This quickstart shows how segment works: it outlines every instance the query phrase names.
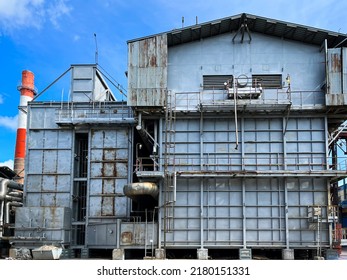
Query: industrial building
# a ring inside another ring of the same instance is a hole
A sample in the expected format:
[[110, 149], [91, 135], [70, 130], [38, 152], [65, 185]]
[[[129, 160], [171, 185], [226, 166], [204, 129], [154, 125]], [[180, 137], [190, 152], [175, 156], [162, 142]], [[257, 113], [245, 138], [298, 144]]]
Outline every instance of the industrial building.
[[12, 248], [37, 248], [44, 245], [52, 245], [62, 248], [61, 258], [87, 258], [101, 256], [116, 259], [147, 258], [250, 259], [259, 256], [275, 259], [309, 259], [332, 256], [341, 249], [341, 225], [339, 217], [338, 182], [347, 177], [345, 161], [340, 155], [338, 142], [344, 134], [347, 109], [347, 35], [248, 14], [238, 15], [128, 41], [127, 101], [117, 101], [98, 65], [72, 65], [67, 72], [71, 74], [71, 93], [68, 101], [42, 102], [35, 98], [27, 106], [27, 131], [23, 206], [16, 209]]

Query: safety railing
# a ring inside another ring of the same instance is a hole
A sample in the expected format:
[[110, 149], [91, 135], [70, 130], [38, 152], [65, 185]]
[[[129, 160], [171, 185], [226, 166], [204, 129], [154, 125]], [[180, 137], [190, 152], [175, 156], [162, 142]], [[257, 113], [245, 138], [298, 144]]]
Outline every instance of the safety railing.
[[116, 119], [127, 119], [133, 117], [130, 109], [124, 106], [113, 106], [109, 107], [84, 108], [73, 107], [56, 109], [56, 113], [55, 118], [56, 123], [70, 123], [76, 121], [88, 121], [100, 123], [107, 122], [111, 122]]
[[[288, 91], [280, 89], [262, 89], [260, 94], [258, 88], [251, 88], [249, 94], [243, 94], [239, 96], [236, 90], [237, 99], [241, 105], [249, 104], [264, 105], [282, 105], [284, 104], [291, 105], [293, 109], [314, 109], [325, 106], [325, 93], [321, 91]], [[231, 90], [216, 90], [210, 89], [208, 90], [203, 90], [199, 92], [176, 92], [176, 99], [175, 110], [180, 111], [188, 111], [199, 110], [201, 106], [213, 106], [218, 105], [225, 106], [227, 105], [234, 106], [234, 94], [229, 91]], [[257, 95], [257, 99], [253, 97]]]
[[[274, 155], [269, 157], [259, 156], [222, 156], [214, 154], [207, 154], [202, 157], [188, 154], [185, 156], [174, 155], [175, 157], [169, 159], [169, 166], [175, 166], [176, 171], [194, 170], [215, 171], [223, 171], [260, 170], [264, 171], [268, 170], [272, 171], [276, 170], [283, 171], [324, 171], [328, 170], [333, 171], [347, 171], [347, 158], [343, 158], [338, 164], [331, 164], [331, 158], [312, 156], [307, 157], [301, 156], [294, 157], [292, 156], [283, 157], [282, 155]], [[161, 160], [160, 158], [149, 158], [139, 157], [136, 161], [134, 168], [135, 171], [158, 171]]]

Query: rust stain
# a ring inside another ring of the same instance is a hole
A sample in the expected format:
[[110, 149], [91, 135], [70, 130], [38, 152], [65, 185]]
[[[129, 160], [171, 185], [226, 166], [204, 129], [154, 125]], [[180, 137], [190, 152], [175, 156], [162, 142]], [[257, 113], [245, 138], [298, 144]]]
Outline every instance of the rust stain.
[[155, 55], [153, 55], [152, 57], [151, 55], [150, 62], [150, 66], [155, 67], [157, 67], [157, 59]]
[[331, 71], [334, 72], [341, 72], [341, 59], [339, 54], [332, 54], [331, 59]]
[[133, 241], [133, 236], [132, 232], [122, 232], [121, 235], [121, 239], [123, 243], [132, 243]]

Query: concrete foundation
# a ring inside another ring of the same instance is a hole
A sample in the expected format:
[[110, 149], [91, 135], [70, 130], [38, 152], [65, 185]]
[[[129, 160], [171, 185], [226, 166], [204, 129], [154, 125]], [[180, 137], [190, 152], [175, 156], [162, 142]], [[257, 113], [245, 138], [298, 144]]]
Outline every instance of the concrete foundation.
[[125, 256], [125, 254], [124, 249], [113, 249], [112, 254], [112, 260], [124, 260]]
[[252, 259], [252, 250], [250, 249], [239, 249], [239, 259], [241, 260], [245, 260]]
[[294, 249], [283, 249], [282, 252], [282, 259], [285, 260], [294, 260], [295, 256], [294, 258]]
[[208, 249], [197, 249], [197, 259], [202, 260], [207, 260], [208, 258]]
[[165, 259], [166, 257], [166, 253], [165, 249], [155, 249], [155, 258], [158, 259]]
[[328, 260], [338, 260], [339, 258], [339, 254], [337, 250], [335, 249], [327, 249], [325, 253], [325, 259]]

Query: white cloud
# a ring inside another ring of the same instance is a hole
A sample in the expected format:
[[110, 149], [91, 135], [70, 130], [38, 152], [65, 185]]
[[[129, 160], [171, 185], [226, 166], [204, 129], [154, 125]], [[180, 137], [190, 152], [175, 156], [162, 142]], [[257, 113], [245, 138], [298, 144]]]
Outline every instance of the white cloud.
[[76, 42], [80, 40], [80, 36], [78, 35], [74, 35], [73, 37], [73, 41]]
[[0, 127], [4, 127], [14, 131], [16, 131], [18, 126], [18, 115], [17, 115], [13, 117], [4, 116], [0, 116]]
[[40, 29], [48, 20], [56, 27], [58, 27], [58, 20], [64, 15], [69, 14], [71, 8], [65, 3], [69, 0], [55, 0], [51, 1], [45, 0], [0, 0], [0, 28], [6, 31], [22, 28], [34, 27]]
[[0, 162], [0, 166], [6, 166], [13, 170], [14, 165], [14, 161], [11, 159], [8, 160], [4, 162]]

